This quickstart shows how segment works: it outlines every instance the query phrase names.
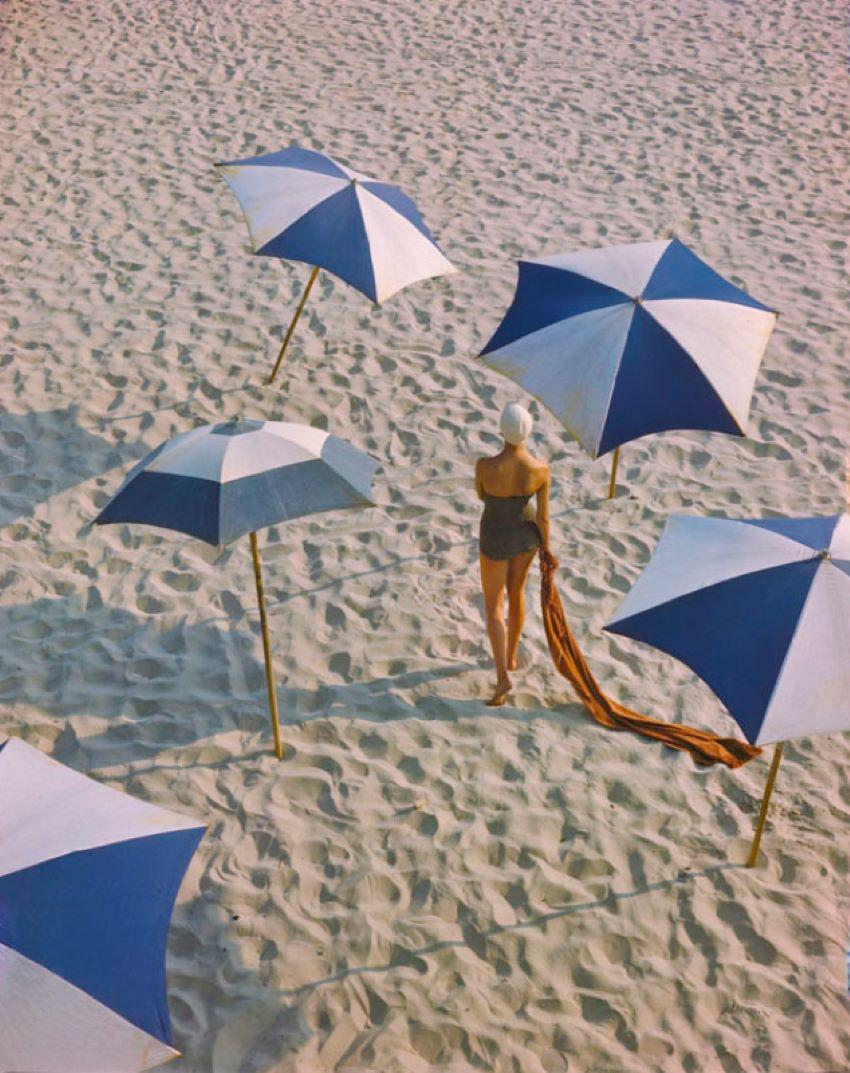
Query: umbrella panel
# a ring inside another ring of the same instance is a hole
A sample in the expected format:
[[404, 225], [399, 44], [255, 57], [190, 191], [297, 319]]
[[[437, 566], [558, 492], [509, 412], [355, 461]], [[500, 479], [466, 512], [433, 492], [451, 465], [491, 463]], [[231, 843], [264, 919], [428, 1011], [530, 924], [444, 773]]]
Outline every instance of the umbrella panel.
[[61, 977], [161, 1042], [171, 1044], [164, 961], [168, 926], [179, 885], [203, 832], [190, 828], [76, 852], [0, 877], [0, 942]]
[[819, 564], [816, 558], [755, 572], [723, 582], [674, 599], [606, 626], [607, 631], [647, 643], [685, 663], [711, 687], [740, 725], [748, 741], [754, 744]]

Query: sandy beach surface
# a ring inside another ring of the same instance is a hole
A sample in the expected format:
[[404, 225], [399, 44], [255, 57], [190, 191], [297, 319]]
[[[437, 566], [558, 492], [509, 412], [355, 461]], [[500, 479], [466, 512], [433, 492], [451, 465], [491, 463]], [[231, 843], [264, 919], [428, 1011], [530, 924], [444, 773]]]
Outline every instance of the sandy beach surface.
[[[167, 956], [178, 1073], [311, 1073], [315, 1071], [558, 1073], [816, 1073], [847, 1068], [850, 1038], [844, 967], [850, 917], [850, 738], [800, 739], [787, 745], [758, 870], [742, 869], [770, 754], [739, 771], [696, 770], [689, 757], [591, 723], [549, 664], [531, 575], [527, 637], [512, 705], [493, 712], [479, 702], [492, 678], [479, 598], [473, 458], [495, 448], [498, 410], [524, 394], [474, 360], [511, 299], [518, 256], [677, 235], [726, 275], [782, 312], [756, 387], [750, 440], [681, 432], [645, 439], [623, 449], [617, 498], [606, 502], [608, 461], [592, 462], [539, 405], [532, 450], [552, 461], [554, 545], [571, 622], [601, 682], [617, 698], [650, 714], [734, 734], [736, 726], [704, 684], [667, 656], [600, 631], [650, 555], [668, 512], [825, 515], [845, 506], [850, 409], [847, 11], [844, 2], [540, 0], [311, 0], [7, 1], [0, 9], [2, 309], [0, 468], [0, 727], [111, 786], [210, 822], [175, 910]], [[381, 459], [376, 508], [278, 526], [260, 536], [288, 755], [282, 764], [271, 755], [256, 601], [247, 539], [219, 553], [185, 537], [90, 523], [133, 462], [179, 430], [236, 415], [321, 424]], [[411, 287], [381, 307], [322, 273], [277, 386], [262, 385], [309, 269], [250, 255], [242, 215], [212, 163], [277, 149], [296, 141], [399, 185], [414, 197], [460, 275]]]

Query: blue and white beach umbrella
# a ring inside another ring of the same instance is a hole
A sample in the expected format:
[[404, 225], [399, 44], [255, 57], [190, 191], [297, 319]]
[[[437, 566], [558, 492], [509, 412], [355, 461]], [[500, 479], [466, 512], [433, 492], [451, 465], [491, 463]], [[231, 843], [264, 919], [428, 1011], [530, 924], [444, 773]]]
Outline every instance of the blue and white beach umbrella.
[[379, 304], [409, 284], [456, 271], [440, 250], [413, 201], [394, 186], [355, 171], [321, 153], [293, 146], [284, 150], [216, 165], [238, 200], [247, 222], [254, 254], [306, 262], [315, 267], [287, 335], [270, 381], [275, 373], [319, 267], [334, 274]]
[[186, 533], [214, 545], [225, 545], [248, 533], [309, 514], [371, 504], [371, 479], [379, 464], [346, 441], [318, 428], [282, 422], [251, 420], [234, 420], [198, 427], [163, 444], [137, 464], [96, 519], [96, 525], [126, 522], [146, 524]]
[[520, 261], [517, 289], [510, 309], [481, 354], [487, 364], [520, 384], [552, 412], [594, 458], [646, 434], [674, 429], [714, 430], [735, 435], [746, 435], [751, 397], [759, 365], [777, 317], [775, 313], [720, 276], [677, 239], [587, 250]]
[[341, 438], [309, 426], [274, 421], [234, 420], [198, 427], [165, 443], [137, 464], [95, 520], [95, 524], [140, 523], [185, 533], [215, 545], [227, 544], [248, 533], [250, 539], [261, 620], [270, 708], [277, 756], [283, 756], [256, 530], [319, 512], [372, 505], [371, 482], [379, 463]]
[[784, 740], [850, 729], [850, 515], [828, 517], [742, 520], [672, 515], [649, 563], [605, 630], [650, 644], [680, 660], [697, 673], [719, 697], [752, 744], [779, 743], [773, 760], [777, 768]]
[[17, 1073], [117, 1073], [149, 1069], [177, 1055], [172, 1043], [166, 988], [165, 951], [170, 917], [181, 880], [204, 831], [204, 825], [110, 789], [45, 757], [41, 752], [12, 737], [0, 746], [0, 1069]]

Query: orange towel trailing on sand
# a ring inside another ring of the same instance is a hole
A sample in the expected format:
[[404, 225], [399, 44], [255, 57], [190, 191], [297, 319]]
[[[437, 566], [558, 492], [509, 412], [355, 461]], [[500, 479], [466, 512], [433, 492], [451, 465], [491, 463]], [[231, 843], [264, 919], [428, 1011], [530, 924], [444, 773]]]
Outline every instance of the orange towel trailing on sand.
[[575, 640], [568, 625], [554, 579], [558, 561], [542, 547], [540, 553], [541, 581], [541, 608], [549, 647], [556, 669], [570, 681], [582, 702], [597, 722], [611, 729], [632, 731], [659, 741], [672, 748], [689, 751], [697, 764], [704, 765], [720, 762], [731, 768], [737, 768], [761, 753], [761, 749], [733, 738], [725, 738], [679, 724], [665, 723], [634, 712], [618, 704], [603, 693]]

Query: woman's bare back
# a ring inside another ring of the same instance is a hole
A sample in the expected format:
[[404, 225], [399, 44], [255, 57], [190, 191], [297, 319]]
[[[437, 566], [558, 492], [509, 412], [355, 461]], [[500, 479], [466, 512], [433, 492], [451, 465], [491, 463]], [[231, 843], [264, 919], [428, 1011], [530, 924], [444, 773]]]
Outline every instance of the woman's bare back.
[[549, 469], [546, 463], [535, 458], [524, 448], [508, 448], [495, 456], [478, 459], [476, 473], [478, 479], [479, 493], [484, 492], [492, 496], [510, 497], [515, 496], [530, 496], [538, 493], [549, 480]]

